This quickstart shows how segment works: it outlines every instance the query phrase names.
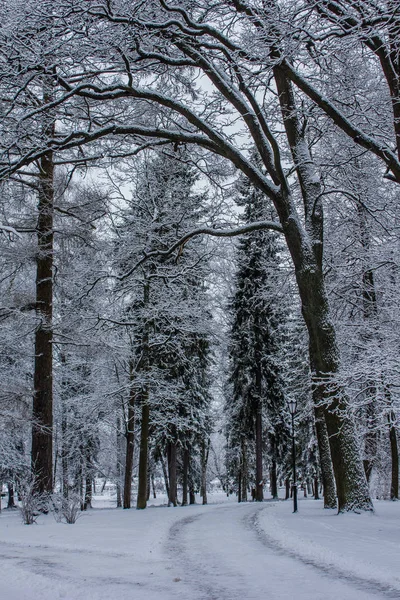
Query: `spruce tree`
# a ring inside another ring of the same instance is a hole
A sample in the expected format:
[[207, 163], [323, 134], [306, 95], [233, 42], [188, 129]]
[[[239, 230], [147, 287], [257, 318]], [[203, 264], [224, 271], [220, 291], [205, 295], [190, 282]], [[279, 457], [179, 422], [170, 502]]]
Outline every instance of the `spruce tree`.
[[[228, 403], [228, 450], [236, 460], [241, 500], [246, 498], [248, 456], [246, 456], [248, 447], [255, 445], [255, 500], [262, 501], [264, 480], [263, 469], [264, 432], [268, 430], [268, 440], [270, 448], [273, 495], [277, 496], [276, 467], [279, 447], [285, 430], [283, 416], [284, 412], [284, 397], [278, 359], [280, 328], [283, 318], [277, 299], [278, 282], [276, 272], [279, 262], [278, 242], [275, 233], [268, 231], [260, 231], [246, 235], [238, 245], [237, 257], [236, 290], [231, 304], [232, 318], [230, 355], [231, 359], [232, 397]], [[248, 222], [265, 219], [268, 212], [265, 197], [242, 179], [238, 188], [238, 204], [244, 205], [244, 220]]]

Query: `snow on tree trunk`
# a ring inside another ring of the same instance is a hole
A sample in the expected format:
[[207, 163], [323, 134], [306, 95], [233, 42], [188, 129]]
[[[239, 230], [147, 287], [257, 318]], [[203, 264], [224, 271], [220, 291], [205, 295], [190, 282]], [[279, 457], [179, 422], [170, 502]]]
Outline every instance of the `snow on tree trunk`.
[[[321, 471], [322, 477], [324, 501], [324, 508], [337, 508], [336, 489], [335, 482], [330, 451], [329, 439], [325, 419], [325, 415], [323, 409], [319, 405], [318, 397], [314, 399], [315, 426], [316, 430]], [[316, 386], [314, 390], [314, 394], [318, 393], [319, 388]]]
[[131, 508], [132, 475], [133, 471], [134, 441], [135, 409], [135, 405], [136, 395], [132, 384], [133, 376], [133, 365], [131, 360], [130, 365], [130, 386], [127, 411], [126, 434], [126, 451], [125, 464], [124, 485], [123, 504], [123, 508], [127, 509]]
[[149, 411], [148, 394], [143, 394], [142, 397], [141, 426], [140, 451], [139, 456], [139, 479], [138, 483], [137, 506], [138, 509], [145, 509], [147, 505], [147, 480], [148, 458], [149, 425]]

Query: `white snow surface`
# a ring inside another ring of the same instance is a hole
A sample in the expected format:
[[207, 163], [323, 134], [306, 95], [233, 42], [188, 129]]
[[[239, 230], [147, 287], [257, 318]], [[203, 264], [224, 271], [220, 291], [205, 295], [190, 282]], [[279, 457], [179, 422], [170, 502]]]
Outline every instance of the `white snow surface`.
[[376, 598], [400, 598], [400, 502], [375, 502], [376, 514], [337, 514], [333, 510], [324, 510], [321, 500], [301, 499], [298, 513], [293, 515], [290, 501], [238, 504], [233, 496], [227, 499], [223, 494], [211, 494], [207, 506], [168, 507], [155, 505], [166, 500], [162, 497], [144, 511], [107, 508], [107, 499], [96, 497], [93, 509], [88, 511], [73, 525], [56, 523], [52, 515], [40, 516], [36, 525], [23, 525], [17, 510], [3, 510], [0, 517], [0, 597], [15, 600], [98, 600], [116, 598], [120, 600], [174, 600], [178, 597], [193, 600], [258, 600], [263, 597], [273, 600], [295, 599], [300, 600], [364, 600]]

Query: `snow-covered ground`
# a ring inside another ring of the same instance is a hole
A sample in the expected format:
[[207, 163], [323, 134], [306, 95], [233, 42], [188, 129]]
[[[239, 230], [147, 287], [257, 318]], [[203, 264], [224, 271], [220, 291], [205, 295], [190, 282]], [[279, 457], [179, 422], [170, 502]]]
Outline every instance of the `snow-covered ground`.
[[0, 517], [0, 597], [15, 600], [51, 600], [62, 599], [174, 600], [178, 597], [193, 600], [258, 600], [264, 597], [269, 599], [324, 600], [365, 600], [380, 598], [400, 598], [400, 503], [377, 502], [375, 515], [339, 515], [323, 509], [320, 501], [305, 499], [300, 501], [298, 514], [292, 515], [290, 502], [238, 503], [219, 493], [209, 497], [210, 505], [171, 508], [156, 505], [163, 501], [159, 499], [145, 511], [114, 509], [106, 498], [96, 498], [94, 507], [73, 525], [57, 524], [51, 515], [40, 516], [36, 525], [23, 525], [17, 512], [3, 510]]

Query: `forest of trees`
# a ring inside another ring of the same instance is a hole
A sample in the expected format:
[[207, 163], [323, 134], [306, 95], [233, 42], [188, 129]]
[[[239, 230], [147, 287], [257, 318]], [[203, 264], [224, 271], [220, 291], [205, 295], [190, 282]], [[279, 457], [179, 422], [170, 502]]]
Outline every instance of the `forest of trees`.
[[150, 495], [163, 487], [171, 505], [194, 503], [197, 492], [207, 504], [207, 485], [217, 482], [226, 493], [262, 501], [267, 488], [274, 499], [283, 485], [288, 497], [293, 476], [290, 401], [296, 401], [295, 430], [296, 474], [305, 492], [340, 511], [371, 511], [373, 498], [399, 499], [400, 333], [400, 235], [400, 9], [398, 0], [2, 0], [0, 35], [0, 244], [1, 248], [0, 311], [0, 484], [8, 487], [8, 506], [14, 506], [15, 494], [84, 509], [91, 506], [94, 482], [100, 478], [115, 485], [117, 507], [145, 509]]

